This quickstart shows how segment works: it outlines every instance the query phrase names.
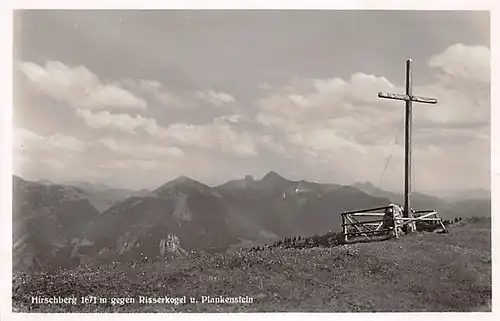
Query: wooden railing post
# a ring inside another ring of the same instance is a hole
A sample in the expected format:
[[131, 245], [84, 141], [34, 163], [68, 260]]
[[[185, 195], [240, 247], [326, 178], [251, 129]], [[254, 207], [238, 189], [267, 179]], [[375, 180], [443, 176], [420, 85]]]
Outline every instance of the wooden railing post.
[[348, 242], [347, 227], [346, 223], [345, 214], [342, 214], [342, 225], [344, 237], [344, 241], [347, 242]]
[[397, 208], [393, 207], [392, 212], [392, 224], [394, 231], [393, 233], [395, 238], [398, 238], [399, 236], [398, 225], [399, 223], [396, 217], [396, 209]]

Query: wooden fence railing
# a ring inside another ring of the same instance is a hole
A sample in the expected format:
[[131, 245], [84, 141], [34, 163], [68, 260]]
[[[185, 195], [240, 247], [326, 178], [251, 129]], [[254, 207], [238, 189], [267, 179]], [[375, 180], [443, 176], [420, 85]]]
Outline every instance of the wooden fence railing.
[[403, 227], [409, 224], [415, 225], [418, 222], [425, 222], [432, 221], [436, 222], [446, 231], [445, 226], [435, 210], [413, 211], [413, 217], [403, 217], [402, 208], [398, 205], [392, 204], [388, 206], [345, 212], [341, 213], [342, 217], [342, 231], [345, 243], [357, 237], [363, 237], [368, 240], [373, 240], [374, 237], [383, 236], [387, 236], [398, 237], [403, 231]]

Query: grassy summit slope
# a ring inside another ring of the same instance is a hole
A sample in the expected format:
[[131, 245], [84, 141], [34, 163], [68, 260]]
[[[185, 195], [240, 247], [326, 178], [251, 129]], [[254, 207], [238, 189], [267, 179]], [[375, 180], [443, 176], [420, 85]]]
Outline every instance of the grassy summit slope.
[[[13, 303], [15, 311], [48, 312], [273, 312], [288, 311], [301, 312], [442, 311], [491, 311], [491, 222], [488, 218], [451, 226], [449, 234], [418, 233], [395, 240], [373, 243], [343, 245], [331, 248], [315, 248], [302, 250], [277, 248], [256, 252], [243, 251], [227, 254], [202, 255], [196, 254], [159, 263], [130, 267], [123, 265], [89, 268], [81, 267], [75, 270], [24, 276], [24, 285], [19, 274], [13, 280]], [[78, 298], [86, 295], [110, 298], [147, 296], [194, 297], [200, 300], [202, 295], [219, 296], [248, 296], [254, 299], [253, 304], [136, 304], [114, 305], [109, 304], [45, 305], [30, 304], [32, 296], [74, 296]]]

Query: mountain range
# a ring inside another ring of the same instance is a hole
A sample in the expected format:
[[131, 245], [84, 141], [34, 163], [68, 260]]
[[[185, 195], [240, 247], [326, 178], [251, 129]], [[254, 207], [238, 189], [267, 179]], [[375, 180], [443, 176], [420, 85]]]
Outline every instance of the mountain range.
[[[273, 242], [284, 237], [316, 234], [340, 230], [342, 211], [360, 209], [387, 205], [391, 202], [401, 204], [401, 195], [378, 188], [369, 183], [357, 183], [349, 186], [289, 180], [274, 172], [269, 172], [259, 181], [250, 176], [212, 187], [185, 176], [172, 180], [152, 191], [146, 190], [134, 191], [81, 182], [55, 184], [48, 181], [28, 182], [17, 176], [13, 177], [14, 268], [24, 270], [64, 267], [86, 262], [134, 261], [145, 258], [158, 259], [173, 254], [204, 250], [224, 251], [239, 247]], [[475, 216], [490, 217], [490, 199], [479, 198], [450, 201], [418, 193], [412, 193], [412, 207], [416, 209], [436, 209], [443, 219]]]

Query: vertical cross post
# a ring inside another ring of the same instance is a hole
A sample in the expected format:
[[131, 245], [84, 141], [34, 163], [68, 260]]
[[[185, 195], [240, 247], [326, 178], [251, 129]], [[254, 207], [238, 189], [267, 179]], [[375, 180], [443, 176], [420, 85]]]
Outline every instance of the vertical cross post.
[[[405, 100], [405, 173], [404, 196], [404, 209], [405, 217], [412, 217], [411, 208], [411, 200], [410, 196], [411, 192], [411, 183], [412, 179], [411, 175], [412, 157], [411, 149], [412, 141], [412, 101], [412, 99]], [[406, 95], [411, 98], [412, 92], [412, 88], [411, 59], [406, 60]], [[406, 228], [413, 232], [414, 230], [414, 224]]]
[[[400, 100], [405, 101], [406, 110], [405, 108], [405, 180], [404, 203], [404, 210], [403, 217], [409, 218], [412, 217], [411, 206], [411, 185], [412, 147], [412, 102], [415, 102], [431, 104], [436, 104], [437, 100], [433, 98], [429, 98], [414, 96], [412, 90], [412, 80], [411, 59], [406, 60], [405, 94], [389, 93], [385, 93], [379, 92], [377, 97], [382, 98]], [[414, 224], [409, 228], [410, 232], [414, 231], [415, 226]]]

